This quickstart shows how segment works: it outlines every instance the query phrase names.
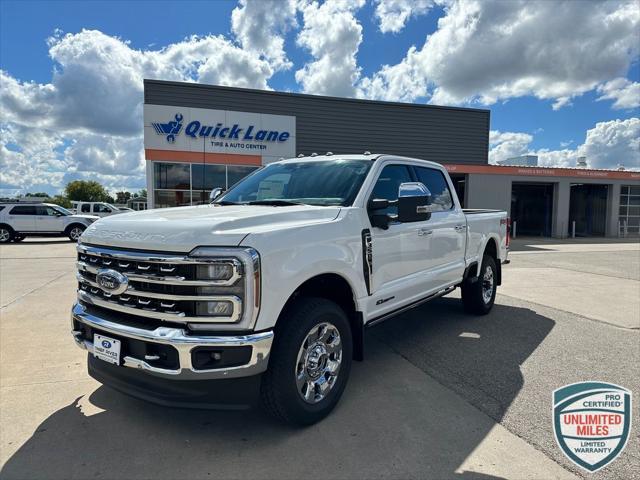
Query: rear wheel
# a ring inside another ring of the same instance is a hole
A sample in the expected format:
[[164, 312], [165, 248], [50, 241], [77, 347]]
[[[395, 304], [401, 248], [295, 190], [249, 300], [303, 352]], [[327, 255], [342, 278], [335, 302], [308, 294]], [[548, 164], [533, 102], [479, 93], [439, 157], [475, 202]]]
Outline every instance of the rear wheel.
[[68, 228], [67, 233], [67, 234], [69, 238], [72, 242], [77, 242], [84, 231], [86, 227], [79, 225], [73, 225]]
[[280, 324], [277, 328], [268, 369], [263, 378], [261, 388], [262, 403], [268, 412], [284, 422], [300, 425], [313, 424], [328, 415], [338, 402], [345, 388], [351, 368], [352, 352], [352, 342], [350, 326], [346, 315], [338, 305], [326, 299], [308, 297], [297, 300], [279, 320]]
[[497, 268], [494, 258], [488, 255], [484, 255], [482, 262], [480, 272], [478, 277], [464, 282], [462, 286], [462, 299], [465, 311], [479, 315], [485, 315], [492, 309], [495, 299], [496, 294]]
[[0, 243], [10, 243], [14, 236], [14, 232], [13, 231], [10, 227], [4, 226], [0, 226]]

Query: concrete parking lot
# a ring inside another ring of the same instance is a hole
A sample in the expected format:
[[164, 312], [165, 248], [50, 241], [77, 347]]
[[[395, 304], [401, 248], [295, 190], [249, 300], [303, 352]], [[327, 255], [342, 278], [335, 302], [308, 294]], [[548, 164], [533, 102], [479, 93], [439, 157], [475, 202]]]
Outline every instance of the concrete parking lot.
[[[563, 457], [553, 438], [551, 422], [551, 394], [554, 389], [575, 381], [598, 380], [619, 384], [640, 395], [640, 244], [636, 242], [598, 242], [516, 241], [495, 308], [487, 317], [465, 316], [456, 293], [409, 312], [368, 332], [366, 360], [353, 366], [352, 377], [339, 406], [327, 420], [303, 430], [280, 425], [259, 411], [229, 412], [183, 410], [158, 407], [125, 396], [95, 382], [86, 373], [86, 353], [75, 347], [69, 333], [69, 309], [75, 297], [74, 246], [65, 239], [29, 240], [0, 247], [0, 478], [479, 478], [539, 479], [558, 478], [636, 478], [640, 469], [640, 444], [635, 426], [624, 454], [596, 474], [586, 474]], [[634, 407], [635, 425], [638, 421], [637, 397]]]

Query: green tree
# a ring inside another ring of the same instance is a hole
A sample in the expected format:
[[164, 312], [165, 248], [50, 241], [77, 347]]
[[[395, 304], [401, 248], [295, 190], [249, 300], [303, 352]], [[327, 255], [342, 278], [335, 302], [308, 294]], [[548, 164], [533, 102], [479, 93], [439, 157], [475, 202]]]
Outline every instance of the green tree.
[[147, 189], [142, 189], [138, 191], [137, 194], [134, 195], [134, 197], [147, 197]]
[[53, 197], [48, 199], [46, 203], [52, 203], [61, 206], [65, 208], [72, 208], [72, 205], [70, 200], [64, 196], [62, 195], [56, 195]]
[[65, 191], [66, 197], [70, 200], [92, 202], [98, 201], [99, 202], [113, 202], [113, 198], [108, 193], [104, 187], [95, 181], [76, 180], [67, 184]]
[[119, 204], [126, 204], [131, 197], [131, 193], [127, 191], [116, 192], [116, 202]]

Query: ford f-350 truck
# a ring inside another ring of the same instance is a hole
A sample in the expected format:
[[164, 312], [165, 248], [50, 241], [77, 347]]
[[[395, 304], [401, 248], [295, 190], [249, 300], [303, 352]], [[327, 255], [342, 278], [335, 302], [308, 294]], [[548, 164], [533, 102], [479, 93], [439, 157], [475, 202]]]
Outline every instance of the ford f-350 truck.
[[260, 398], [266, 410], [285, 422], [308, 425], [325, 417], [337, 404], [347, 384], [352, 361], [364, 359], [364, 329], [460, 287], [464, 309], [473, 314], [487, 314], [492, 307], [508, 250], [508, 221], [506, 211], [462, 210], [448, 172], [438, 163], [390, 155], [331, 155], [286, 159], [270, 164], [248, 176], [207, 205], [134, 212], [103, 218], [86, 229], [77, 248], [78, 301], [72, 308], [72, 334], [78, 346], [87, 349], [90, 376], [125, 393], [168, 406], [227, 407], [251, 404], [252, 398]]

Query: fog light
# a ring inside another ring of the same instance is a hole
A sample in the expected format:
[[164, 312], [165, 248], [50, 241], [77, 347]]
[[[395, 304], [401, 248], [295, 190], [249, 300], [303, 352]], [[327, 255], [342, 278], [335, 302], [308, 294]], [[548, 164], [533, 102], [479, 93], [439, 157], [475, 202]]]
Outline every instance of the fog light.
[[207, 280], [227, 280], [231, 279], [234, 273], [233, 265], [229, 263], [213, 263], [215, 264], [201, 265], [197, 265], [197, 278]]
[[226, 301], [211, 301], [207, 302], [196, 302], [196, 311], [197, 315], [202, 316], [217, 316], [230, 317], [233, 313], [233, 303]]

